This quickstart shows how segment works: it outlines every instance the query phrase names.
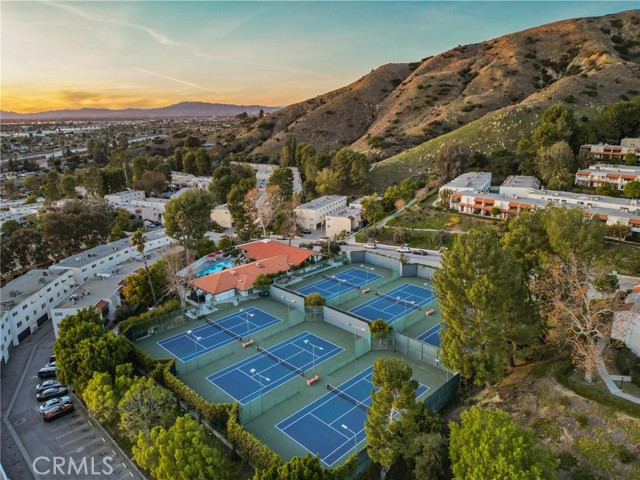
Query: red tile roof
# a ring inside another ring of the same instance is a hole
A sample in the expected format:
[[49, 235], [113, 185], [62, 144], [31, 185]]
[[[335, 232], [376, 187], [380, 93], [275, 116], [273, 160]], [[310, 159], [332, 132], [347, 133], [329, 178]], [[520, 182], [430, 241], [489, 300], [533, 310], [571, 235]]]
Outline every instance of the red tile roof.
[[283, 254], [273, 257], [224, 270], [220, 272], [208, 275], [196, 279], [191, 283], [202, 290], [215, 295], [232, 289], [245, 290], [251, 289], [257, 276], [261, 274], [273, 274], [284, 271], [288, 271], [290, 268], [287, 255]]
[[280, 255], [286, 255], [288, 258], [288, 263], [299, 265], [313, 255], [311, 251], [287, 245], [287, 244], [269, 240], [261, 240], [237, 246], [239, 249], [245, 252], [245, 257], [255, 260], [263, 260]]

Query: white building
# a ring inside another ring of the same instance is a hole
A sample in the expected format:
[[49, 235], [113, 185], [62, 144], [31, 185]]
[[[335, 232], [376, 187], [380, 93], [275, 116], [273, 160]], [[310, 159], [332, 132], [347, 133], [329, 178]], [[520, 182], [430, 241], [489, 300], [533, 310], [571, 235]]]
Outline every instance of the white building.
[[575, 177], [575, 184], [580, 185], [584, 185], [592, 187], [597, 187], [604, 184], [608, 184], [619, 190], [623, 190], [624, 186], [629, 182], [640, 179], [640, 166], [613, 165], [605, 164], [595, 164], [586, 169], [582, 169], [578, 171]]
[[335, 214], [345, 209], [347, 205], [347, 196], [331, 195], [333, 196], [324, 196], [313, 200], [299, 206], [294, 210], [296, 214], [297, 222], [301, 228], [311, 230], [316, 230], [320, 228], [324, 225], [326, 216]]
[[499, 193], [503, 195], [522, 195], [529, 190], [537, 190], [541, 188], [541, 184], [540, 180], [533, 176], [509, 176], [499, 188]]
[[363, 209], [356, 207], [350, 205], [344, 209], [332, 214], [325, 216], [326, 228], [326, 236], [333, 237], [344, 231], [348, 233], [352, 232], [358, 229], [362, 222], [361, 213]]
[[614, 314], [613, 324], [611, 334], [612, 338], [623, 341], [628, 348], [633, 351], [636, 355], [640, 356], [640, 283], [633, 288], [631, 293], [626, 297], [625, 302]]
[[[139, 255], [135, 247], [130, 246], [130, 238], [126, 238], [110, 243], [101, 245], [64, 259], [49, 267], [50, 270], [72, 270], [76, 285], [82, 285], [98, 274], [109, 274], [117, 265], [126, 261]], [[146, 233], [146, 241], [145, 252], [158, 248], [170, 245], [171, 240], [166, 234], [163, 228]]]
[[34, 269], [13, 280], [0, 290], [1, 303], [0, 308], [0, 354], [4, 363], [8, 362], [10, 351], [51, 317], [51, 309], [55, 304], [77, 285], [71, 271], [66, 269], [52, 270]]
[[621, 161], [627, 154], [632, 153], [635, 155], [637, 160], [640, 160], [640, 138], [625, 138], [621, 140], [620, 145], [598, 144], [590, 144], [580, 146], [580, 152], [587, 152], [597, 159], [606, 159], [612, 161]]
[[230, 213], [226, 204], [215, 206], [210, 215], [211, 220], [215, 222], [219, 225], [224, 228], [231, 228], [233, 225], [233, 221]]
[[453, 191], [451, 192], [474, 191], [488, 191], [491, 185], [492, 174], [489, 172], [469, 172], [461, 175], [439, 188], [439, 193], [446, 189]]
[[162, 222], [166, 206], [169, 200], [162, 198], [145, 198], [144, 191], [132, 190], [129, 190], [107, 195], [104, 197], [114, 208], [126, 210], [140, 219], [155, 222]]
[[176, 189], [185, 188], [192, 188], [207, 189], [212, 179], [211, 175], [207, 177], [197, 176], [183, 172], [171, 171], [171, 184], [172, 188]]

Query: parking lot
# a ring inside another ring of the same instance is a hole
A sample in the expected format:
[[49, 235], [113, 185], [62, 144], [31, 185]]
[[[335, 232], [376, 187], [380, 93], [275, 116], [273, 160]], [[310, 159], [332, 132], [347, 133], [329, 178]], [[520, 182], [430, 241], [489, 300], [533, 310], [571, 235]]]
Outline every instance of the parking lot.
[[13, 350], [8, 364], [3, 366], [1, 375], [2, 389], [2, 464], [10, 479], [42, 479], [61, 478], [86, 479], [111, 479], [116, 480], [144, 478], [137, 469], [101, 427], [91, 420], [75, 395], [71, 393], [75, 411], [50, 423], [44, 423], [38, 409], [39, 404], [35, 398], [35, 386], [43, 381], [37, 377], [37, 370], [49, 361], [54, 337], [50, 321]]

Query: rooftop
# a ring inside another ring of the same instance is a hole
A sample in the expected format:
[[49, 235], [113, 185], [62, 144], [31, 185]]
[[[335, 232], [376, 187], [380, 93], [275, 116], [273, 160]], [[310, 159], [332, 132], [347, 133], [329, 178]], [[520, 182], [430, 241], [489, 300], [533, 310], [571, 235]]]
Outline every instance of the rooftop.
[[345, 208], [345, 209], [338, 212], [327, 215], [327, 217], [351, 217], [359, 215], [362, 211], [361, 207], [349, 206]]
[[341, 201], [346, 202], [347, 197], [338, 195], [332, 195], [330, 196], [324, 196], [303, 204], [297, 207], [297, 209], [304, 209], [313, 210], [321, 208], [332, 204]]
[[263, 260], [280, 255], [287, 256], [287, 264], [299, 265], [314, 254], [311, 251], [292, 246], [279, 242], [268, 239], [261, 240], [237, 246], [240, 250], [244, 251], [247, 258], [258, 260]]
[[[0, 296], [1, 300], [0, 307], [0, 311], [2, 314], [29, 297], [42, 289], [67, 272], [66, 270], [54, 270], [34, 269], [15, 279], [0, 289]], [[8, 303], [13, 302], [13, 304]]]
[[279, 272], [287, 271], [290, 269], [289, 262], [287, 255], [284, 254], [224, 270], [220, 272], [198, 278], [191, 283], [202, 290], [215, 295], [236, 288], [239, 290], [248, 290], [252, 288], [257, 276], [261, 274], [275, 274]]
[[466, 188], [473, 189], [480, 186], [491, 182], [492, 173], [488, 172], [469, 172], [463, 174], [452, 180], [441, 188], [450, 188], [455, 189]]
[[501, 187], [523, 188], [527, 188], [536, 189], [540, 188], [540, 181], [536, 177], [532, 176], [521, 176], [513, 175], [508, 177], [502, 184]]
[[[109, 243], [100, 245], [96, 247], [66, 258], [59, 261], [56, 265], [61, 267], [80, 268], [107, 256], [112, 253], [124, 250], [130, 247], [130, 239], [128, 237]], [[149, 240], [157, 239], [166, 236], [164, 229], [157, 229], [146, 232], [145, 237]]]
[[603, 172], [606, 173], [623, 173], [640, 174], [640, 166], [617, 165], [607, 164], [594, 164], [587, 168], [580, 169], [578, 173], [584, 172], [593, 173]]

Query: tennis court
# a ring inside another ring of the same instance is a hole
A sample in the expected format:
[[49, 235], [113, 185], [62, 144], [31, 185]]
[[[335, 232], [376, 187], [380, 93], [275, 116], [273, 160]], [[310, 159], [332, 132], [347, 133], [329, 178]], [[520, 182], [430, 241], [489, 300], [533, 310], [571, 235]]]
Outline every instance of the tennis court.
[[[322, 462], [331, 467], [337, 463], [340, 459], [356, 450], [358, 444], [366, 439], [364, 425], [371, 400], [370, 393], [374, 388], [372, 381], [373, 367], [370, 367], [337, 387], [327, 386], [329, 392], [276, 425], [283, 433], [314, 455], [318, 454]], [[429, 387], [419, 384], [416, 394], [417, 397], [428, 391]]]
[[265, 350], [258, 347], [258, 353], [227, 368], [207, 377], [209, 381], [241, 404], [244, 405], [296, 377], [303, 377], [305, 372], [345, 350], [344, 349], [320, 337], [306, 331]]
[[301, 288], [297, 290], [300, 294], [307, 295], [314, 292], [319, 293], [328, 300], [338, 296], [348, 291], [359, 288], [382, 277], [381, 275], [355, 268], [350, 269], [331, 276], [325, 275], [323, 279]]
[[398, 319], [426, 305], [435, 300], [435, 293], [431, 290], [407, 283], [385, 293], [376, 292], [376, 297], [369, 301], [350, 310], [353, 313], [370, 320], [382, 318], [389, 323], [393, 323]]
[[243, 338], [253, 333], [264, 329], [281, 321], [280, 319], [254, 307], [250, 307], [215, 321], [208, 320], [204, 325], [157, 342], [161, 347], [180, 360], [187, 361]]
[[415, 338], [421, 342], [440, 348], [440, 325], [436, 325], [431, 328], [422, 334]]

